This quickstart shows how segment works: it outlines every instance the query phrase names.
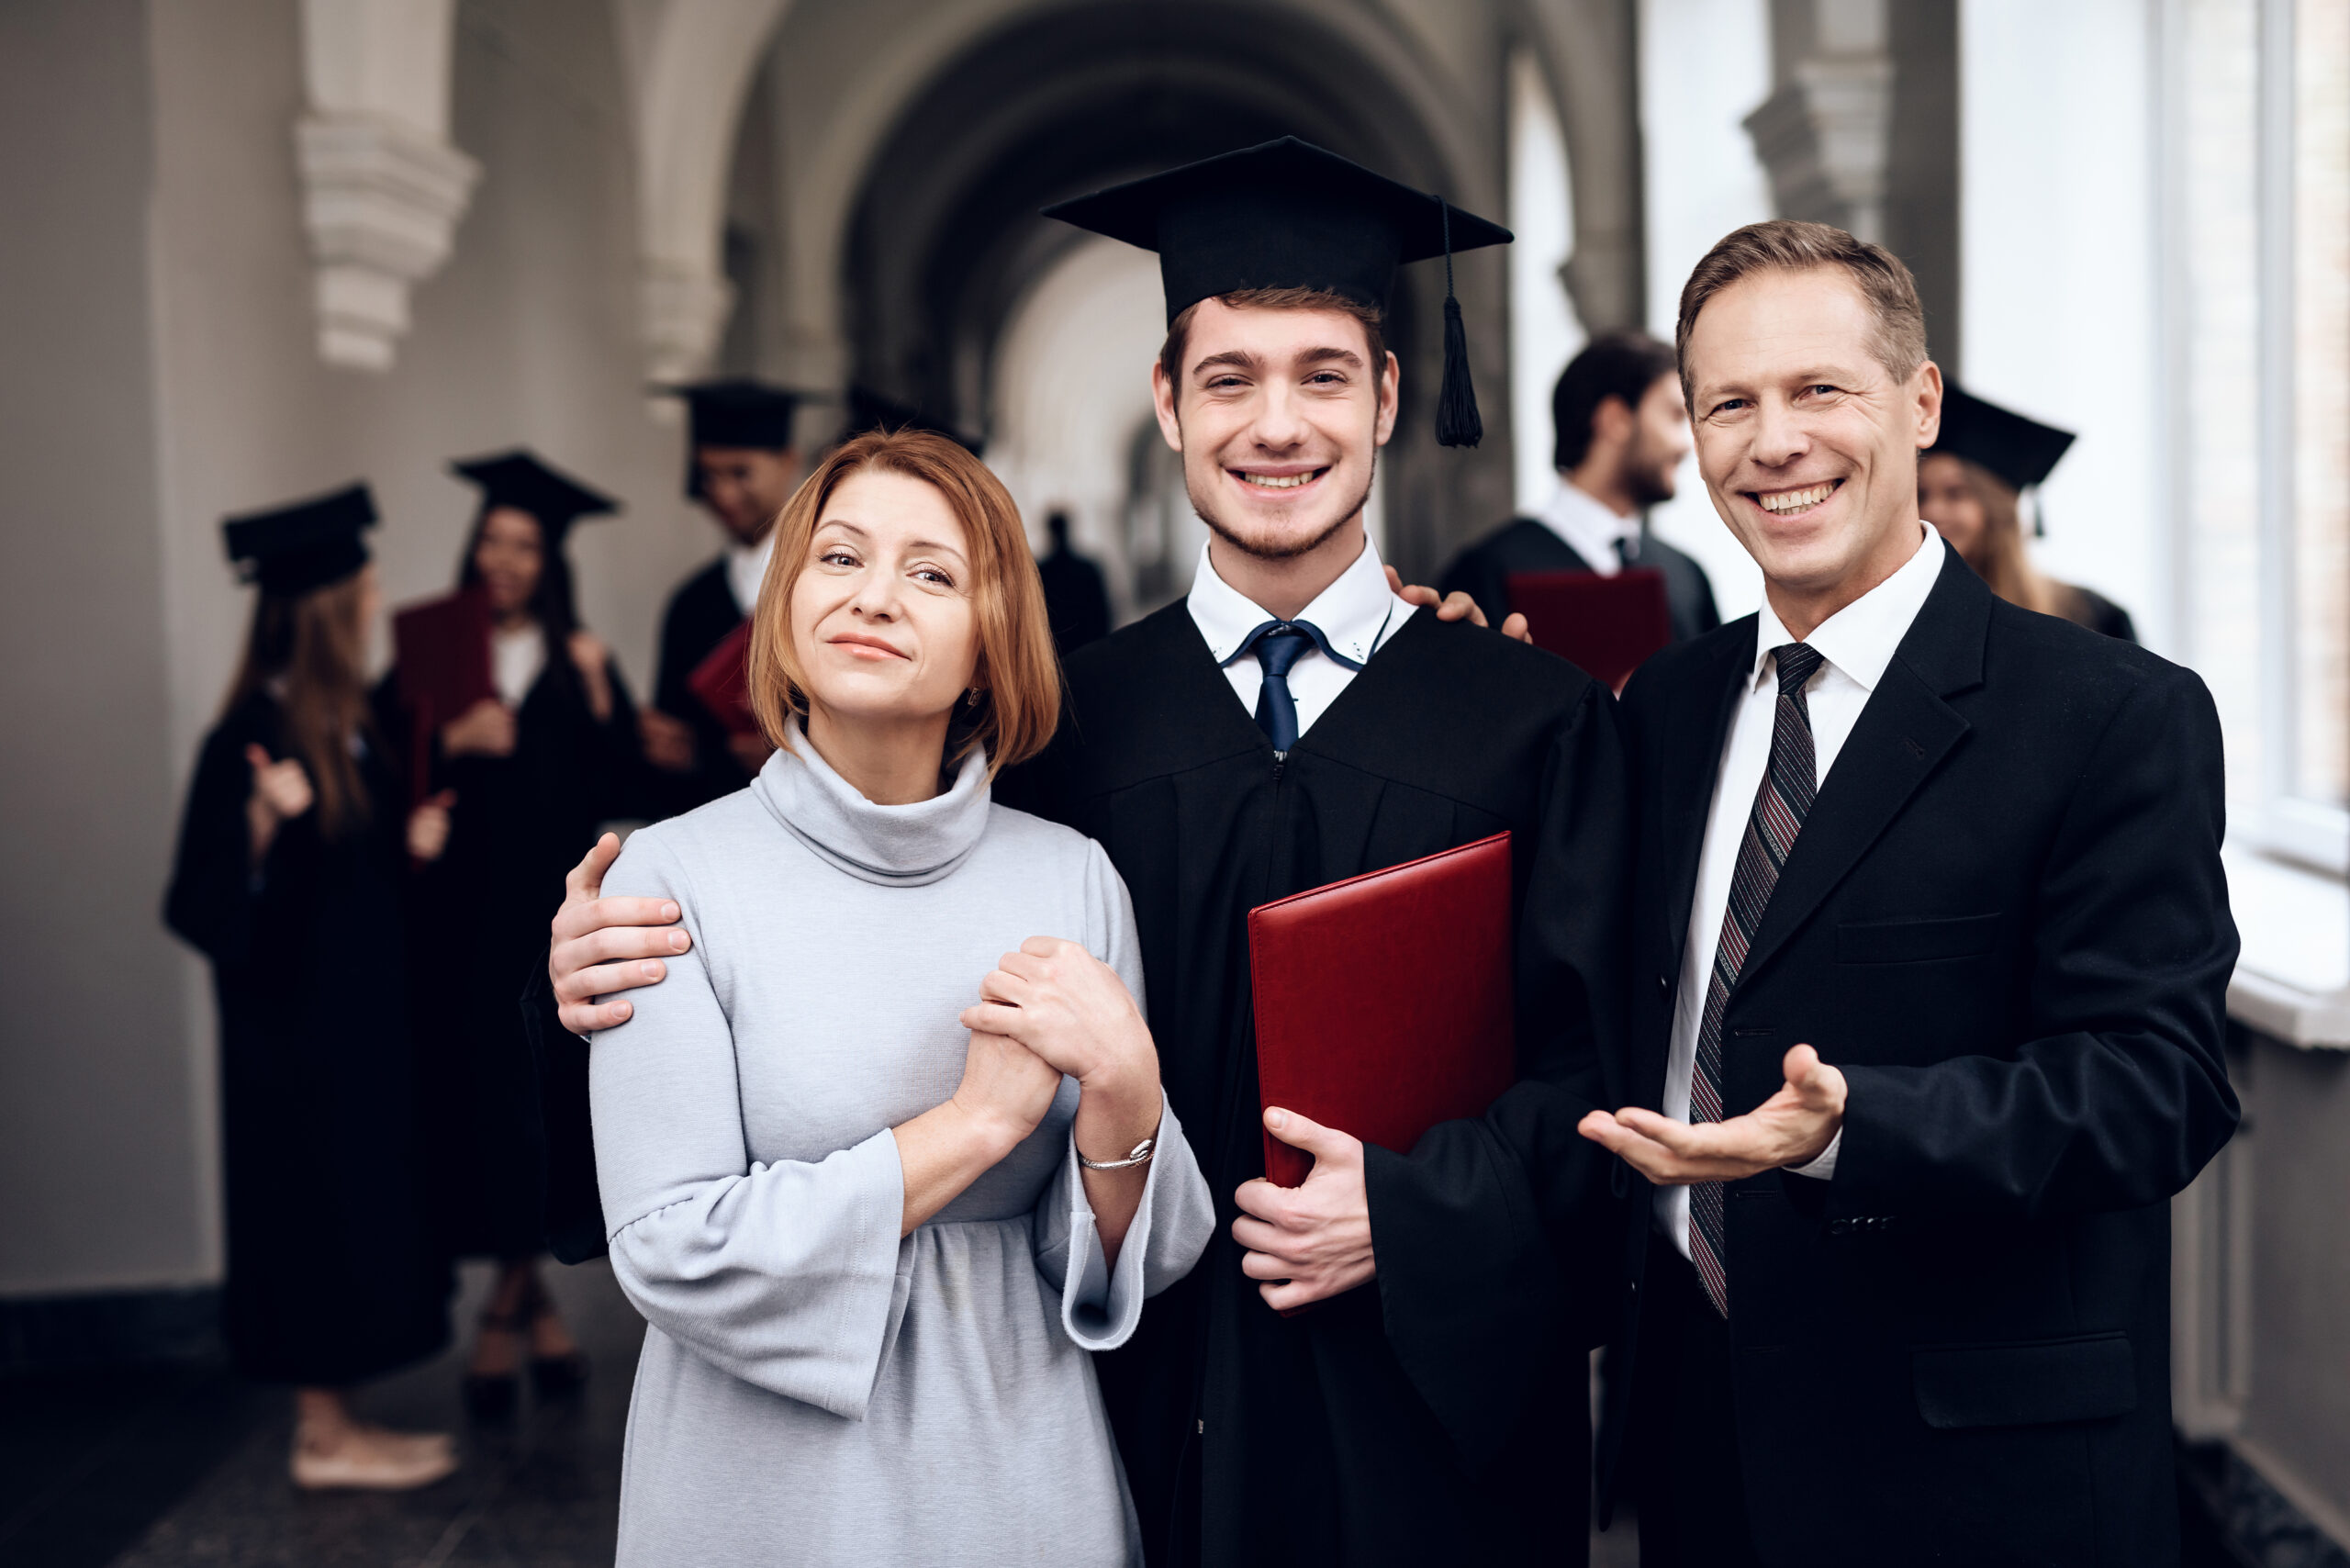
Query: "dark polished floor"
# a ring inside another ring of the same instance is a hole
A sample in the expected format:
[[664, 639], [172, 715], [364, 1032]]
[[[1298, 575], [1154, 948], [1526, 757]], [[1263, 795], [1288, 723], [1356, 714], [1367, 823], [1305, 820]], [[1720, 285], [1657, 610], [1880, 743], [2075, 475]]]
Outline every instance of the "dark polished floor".
[[[522, 1411], [510, 1427], [467, 1427], [458, 1403], [463, 1348], [362, 1393], [362, 1414], [400, 1427], [456, 1431], [465, 1462], [453, 1477], [412, 1495], [300, 1494], [286, 1478], [292, 1410], [285, 1391], [248, 1386], [217, 1365], [8, 1379], [0, 1383], [0, 1563], [11, 1568], [605, 1568], [613, 1557], [621, 1444], [641, 1325], [601, 1263], [575, 1270], [549, 1265], [546, 1278], [596, 1364], [589, 1387], [576, 1402]], [[2266, 1495], [2205, 1452], [2182, 1466], [2187, 1568], [2350, 1568], [2338, 1549], [2283, 1528], [2231, 1528], [2234, 1514], [2257, 1510]], [[1592, 1539], [1592, 1568], [1635, 1568], [1639, 1554], [1633, 1520]], [[469, 1327], [489, 1285], [487, 1268], [465, 1270], [457, 1322]]]
[[[17, 1568], [602, 1568], [612, 1561], [625, 1408], [642, 1327], [602, 1264], [576, 1269], [549, 1265], [546, 1278], [596, 1363], [589, 1388], [575, 1404], [524, 1411], [508, 1428], [467, 1427], [458, 1400], [463, 1349], [364, 1390], [357, 1400], [363, 1415], [397, 1426], [456, 1431], [465, 1462], [455, 1476], [412, 1495], [299, 1494], [286, 1479], [291, 1400], [285, 1391], [247, 1386], [219, 1367], [81, 1374], [0, 1383], [0, 1562]], [[1632, 1568], [1638, 1554], [1628, 1522], [1594, 1540], [1593, 1568]], [[489, 1283], [487, 1267], [466, 1269], [457, 1321], [469, 1327]]]
[[[464, 1462], [452, 1478], [410, 1495], [300, 1494], [286, 1478], [292, 1408], [284, 1391], [250, 1388], [218, 1368], [13, 1382], [0, 1391], [0, 1562], [34, 1568], [601, 1568], [612, 1562], [621, 1439], [641, 1325], [601, 1264], [577, 1269], [549, 1266], [548, 1282], [594, 1361], [594, 1377], [577, 1401], [522, 1412], [506, 1428], [467, 1427], [458, 1399], [463, 1350], [365, 1389], [356, 1401], [364, 1416], [400, 1427], [456, 1431]], [[469, 1327], [489, 1282], [487, 1267], [467, 1268], [457, 1321]]]

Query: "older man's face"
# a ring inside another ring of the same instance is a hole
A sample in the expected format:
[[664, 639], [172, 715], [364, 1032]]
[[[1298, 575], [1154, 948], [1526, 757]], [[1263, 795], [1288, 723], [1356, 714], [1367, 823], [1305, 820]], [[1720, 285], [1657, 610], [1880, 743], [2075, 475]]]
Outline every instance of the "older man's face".
[[1917, 451], [1935, 438], [1942, 394], [1940, 372], [1930, 361], [1897, 381], [1874, 353], [1874, 318], [1858, 286], [1840, 266], [1798, 271], [1769, 270], [1742, 278], [1708, 299], [1694, 325], [1687, 352], [1699, 469], [1717, 510], [1759, 564], [1785, 615], [1785, 600], [1822, 601], [1827, 613], [1883, 580], [1906, 561], [1922, 534], [1917, 509]]

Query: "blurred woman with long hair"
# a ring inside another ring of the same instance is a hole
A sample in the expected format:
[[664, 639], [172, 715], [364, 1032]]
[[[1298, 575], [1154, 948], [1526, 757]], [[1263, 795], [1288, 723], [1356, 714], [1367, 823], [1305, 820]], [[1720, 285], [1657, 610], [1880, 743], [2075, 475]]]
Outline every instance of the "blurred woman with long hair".
[[446, 841], [447, 813], [435, 804], [409, 811], [370, 711], [363, 665], [380, 596], [361, 532], [376, 515], [364, 486], [225, 525], [229, 556], [251, 564], [259, 589], [242, 661], [195, 769], [166, 903], [167, 924], [212, 960], [218, 1009], [228, 1220], [223, 1332], [242, 1374], [298, 1390], [292, 1474], [298, 1485], [405, 1489], [440, 1479], [456, 1465], [446, 1434], [402, 1434], [356, 1420], [346, 1389], [434, 1354], [448, 1341], [449, 1268], [432, 1235], [420, 1183], [413, 1055], [401, 998], [370, 978], [400, 951], [403, 856], [429, 861]]
[[2128, 612], [2092, 590], [2043, 577], [2030, 561], [2021, 522], [2020, 492], [2042, 482], [2075, 439], [2072, 433], [2047, 426], [1967, 393], [1953, 383], [1946, 386], [1942, 428], [1935, 446], [1920, 454], [1918, 477], [1920, 515], [1937, 529], [1995, 593], [2019, 607], [2072, 621], [2094, 631], [2133, 643], [2137, 640]]
[[[604, 644], [579, 624], [565, 541], [574, 521], [616, 510], [616, 504], [522, 450], [452, 465], [483, 493], [449, 602], [474, 613], [438, 619], [445, 636], [474, 638], [476, 646], [434, 651], [475, 660], [489, 689], [460, 711], [433, 713], [421, 772], [454, 797], [448, 852], [420, 881], [419, 906], [437, 925], [463, 922], [455, 963], [420, 967], [413, 979], [428, 1083], [433, 1086], [431, 1170], [445, 1242], [455, 1256], [495, 1259], [500, 1270], [481, 1322], [464, 1389], [476, 1417], [499, 1419], [515, 1408], [525, 1357], [535, 1394], [553, 1399], [578, 1387], [587, 1364], [537, 1271], [544, 1239], [540, 1170], [532, 1137], [536, 1104], [517, 1000], [532, 969], [543, 961], [550, 916], [562, 901], [574, 846], [628, 811], [639, 782], [636, 715], [626, 687]], [[413, 687], [410, 641], [405, 635], [392, 685]]]

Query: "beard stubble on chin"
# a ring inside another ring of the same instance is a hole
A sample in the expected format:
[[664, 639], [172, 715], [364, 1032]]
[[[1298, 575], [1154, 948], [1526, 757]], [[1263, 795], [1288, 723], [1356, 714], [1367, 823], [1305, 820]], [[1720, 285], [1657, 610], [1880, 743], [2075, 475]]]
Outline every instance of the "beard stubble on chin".
[[1627, 467], [1632, 493], [1638, 508], [1644, 510], [1672, 500], [1676, 493], [1674, 476], [1679, 463], [1653, 445], [1643, 443], [1628, 454]]
[[1217, 536], [1243, 554], [1259, 560], [1278, 561], [1292, 559], [1314, 552], [1364, 510], [1375, 475], [1377, 459], [1374, 454], [1371, 473], [1352, 504], [1342, 510], [1330, 523], [1309, 538], [1251, 538], [1215, 515], [1215, 510], [1187, 486], [1187, 493], [1197, 516]]

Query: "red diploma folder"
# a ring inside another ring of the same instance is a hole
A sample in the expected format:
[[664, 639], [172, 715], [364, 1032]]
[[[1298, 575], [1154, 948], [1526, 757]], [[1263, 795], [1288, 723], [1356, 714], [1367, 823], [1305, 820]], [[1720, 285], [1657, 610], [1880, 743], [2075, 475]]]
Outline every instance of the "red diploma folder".
[[465, 591], [409, 606], [395, 614], [393, 626], [398, 695], [412, 725], [411, 764], [413, 800], [421, 802], [429, 792], [432, 734], [439, 726], [457, 718], [480, 700], [497, 696], [491, 667], [491, 619], [486, 599], [477, 593]]
[[732, 734], [757, 734], [760, 729], [749, 701], [747, 667], [752, 622], [746, 617], [699, 663], [688, 678], [688, 689]]
[[1639, 665], [1671, 641], [1670, 617], [1663, 575], [1654, 567], [1630, 567], [1610, 577], [1586, 572], [1512, 573], [1506, 580], [1510, 610], [1526, 614], [1534, 644], [1566, 658], [1618, 691]]
[[[1481, 1114], [1515, 1080], [1510, 834], [1505, 832], [1463, 846], [1296, 895], [1251, 910], [1248, 920], [1261, 1103], [1283, 1107], [1383, 1148], [1404, 1153], [1436, 1123]], [[1313, 1157], [1265, 1134], [1266, 1179], [1287, 1187], [1304, 1181]]]

